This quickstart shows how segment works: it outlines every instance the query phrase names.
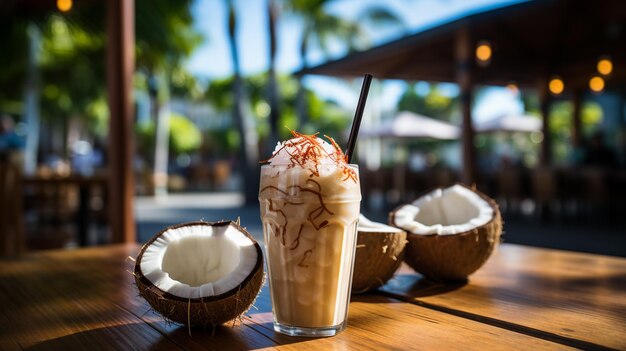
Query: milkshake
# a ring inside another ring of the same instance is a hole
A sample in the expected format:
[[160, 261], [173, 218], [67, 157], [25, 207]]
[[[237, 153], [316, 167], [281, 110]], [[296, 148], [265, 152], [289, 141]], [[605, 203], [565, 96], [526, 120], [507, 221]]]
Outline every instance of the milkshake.
[[295, 137], [279, 144], [271, 158], [262, 166], [259, 196], [264, 233], [275, 330], [289, 335], [310, 336], [329, 336], [334, 335], [345, 328], [349, 300], [361, 196], [357, 167], [346, 163], [344, 154], [330, 137], [328, 143], [314, 135], [305, 135], [293, 132]]

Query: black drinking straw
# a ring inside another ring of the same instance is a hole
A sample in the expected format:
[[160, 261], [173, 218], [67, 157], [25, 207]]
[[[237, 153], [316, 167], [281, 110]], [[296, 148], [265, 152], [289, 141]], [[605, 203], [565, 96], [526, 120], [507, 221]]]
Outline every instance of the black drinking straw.
[[353, 155], [360, 126], [366, 102], [370, 85], [372, 80], [372, 74], [365, 74], [364, 79], [359, 98], [349, 137], [348, 142], [346, 153], [348, 163], [350, 163]]

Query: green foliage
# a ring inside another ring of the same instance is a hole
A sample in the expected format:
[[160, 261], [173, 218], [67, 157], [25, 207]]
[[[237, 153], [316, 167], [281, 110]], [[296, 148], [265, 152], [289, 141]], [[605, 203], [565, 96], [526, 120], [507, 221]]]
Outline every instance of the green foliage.
[[135, 136], [137, 144], [139, 154], [141, 154], [144, 159], [149, 161], [153, 163], [155, 143], [156, 129], [154, 122], [150, 121], [148, 122], [135, 125]]
[[[200, 148], [202, 141], [202, 135], [198, 127], [186, 117], [172, 112], [169, 119], [170, 128], [169, 133], [169, 145], [171, 153], [175, 155], [186, 153], [191, 153], [196, 151]], [[139, 152], [148, 160], [153, 158], [152, 152], [155, 147], [155, 138], [156, 128], [153, 120], [136, 126], [135, 132], [139, 148]]]
[[103, 95], [98, 97], [87, 104], [85, 113], [88, 118], [89, 125], [88, 126], [89, 130], [91, 130], [98, 136], [103, 137], [108, 134], [109, 126], [108, 121], [109, 111], [107, 102]]
[[581, 113], [581, 122], [583, 130], [583, 135], [589, 135], [598, 128], [598, 125], [602, 122], [603, 116], [603, 112], [601, 107], [598, 103], [592, 102], [588, 102], [583, 105]]
[[190, 9], [193, 0], [179, 0], [175, 1], [165, 0], [137, 0], [135, 25], [136, 33], [136, 56], [138, 68], [144, 68], [150, 71], [175, 67], [197, 47], [204, 39], [201, 34], [193, 28], [193, 18]]
[[27, 61], [28, 41], [26, 33], [27, 29], [27, 22], [15, 20], [0, 17], [0, 34], [2, 38], [2, 54], [0, 54], [0, 94], [0, 109], [6, 110], [5, 104], [14, 101], [19, 101], [23, 90], [24, 79], [26, 70], [25, 63]]
[[40, 67], [43, 85], [43, 92], [41, 96], [42, 112], [42, 119], [62, 123], [71, 115], [81, 118], [90, 126], [98, 123], [91, 118], [102, 117], [87, 113], [90, 104], [97, 100], [104, 100], [105, 87], [104, 83], [104, 67], [102, 57], [104, 42], [102, 36], [94, 36], [91, 40], [89, 33], [79, 26], [65, 18], [55, 15], [50, 17], [43, 30], [42, 48], [40, 58]]
[[[310, 90], [305, 91], [307, 95], [309, 122], [304, 126], [298, 126], [295, 108], [295, 102], [297, 91], [297, 82], [295, 78], [287, 75], [280, 75], [277, 80], [280, 91], [280, 107], [281, 115], [279, 121], [279, 139], [285, 139], [291, 137], [290, 129], [296, 130], [306, 133], [313, 133], [328, 134], [332, 136], [337, 136], [337, 141], [342, 141], [342, 137], [338, 134], [342, 131], [346, 131], [349, 126], [351, 115], [335, 103], [322, 100]], [[267, 101], [266, 87], [268, 78], [267, 74], [259, 74], [244, 78], [244, 84], [250, 100], [250, 107], [249, 112], [253, 115], [259, 136], [263, 139], [269, 136], [269, 105]], [[212, 81], [206, 92], [205, 97], [213, 107], [220, 111], [225, 112], [231, 111], [234, 100], [232, 92], [232, 78]]]
[[411, 111], [429, 117], [450, 121], [454, 112], [457, 108], [458, 104], [458, 98], [443, 95], [437, 84], [429, 84], [430, 89], [426, 95], [421, 95], [417, 93], [414, 86], [409, 86], [402, 96], [400, 98], [398, 104], [398, 111]]
[[572, 120], [573, 106], [570, 101], [560, 101], [553, 104], [550, 112], [549, 119], [550, 123], [549, 128], [551, 134], [553, 138], [552, 141], [553, 159], [557, 162], [562, 162], [567, 159], [570, 148], [570, 141]]
[[196, 125], [186, 117], [175, 113], [171, 113], [169, 121], [170, 127], [170, 149], [174, 154], [189, 153], [199, 150], [202, 140], [202, 136], [200, 131]]
[[367, 7], [359, 14], [355, 20], [350, 20], [328, 11], [328, 6], [337, 1], [331, 0], [287, 0], [283, 2], [288, 12], [302, 18], [304, 25], [301, 41], [304, 45], [302, 55], [306, 52], [311, 44], [318, 46], [324, 53], [328, 54], [330, 42], [336, 41], [347, 45], [348, 50], [352, 51], [370, 46], [370, 40], [365, 24], [378, 28], [396, 26], [403, 28], [404, 24], [399, 16], [385, 7], [376, 5]]
[[204, 89], [198, 81], [192, 74], [181, 67], [176, 67], [171, 71], [170, 88], [171, 86], [170, 94], [173, 96], [185, 98], [191, 100], [197, 100], [201, 99], [204, 91]]
[[208, 131], [207, 137], [204, 141], [204, 146], [215, 158], [221, 158], [229, 156], [235, 153], [239, 147], [241, 138], [234, 128], [229, 128], [225, 130], [212, 130]]
[[309, 92], [308, 103], [309, 101], [310, 109], [309, 115], [310, 119], [308, 124], [304, 126], [303, 131], [306, 133], [312, 133], [319, 132], [321, 136], [325, 134], [333, 137], [338, 143], [345, 144], [347, 140], [344, 140], [344, 136], [342, 132], [347, 131], [350, 126], [351, 120], [351, 115], [345, 110], [335, 103], [328, 102], [322, 100], [311, 92]]
[[[3, 68], [0, 72], [0, 110], [7, 110], [10, 106], [13, 113], [21, 113], [21, 109], [14, 108], [16, 102], [22, 99], [24, 78], [26, 73], [28, 39], [26, 34], [28, 25], [35, 25], [41, 33], [41, 46], [38, 62], [42, 85], [41, 108], [42, 119], [64, 124], [70, 116], [78, 117], [95, 133], [101, 135], [105, 130], [102, 126], [106, 119], [102, 106], [106, 92], [104, 59], [106, 47], [105, 26], [105, 2], [77, 2], [72, 10], [65, 14], [56, 13], [41, 15], [16, 16], [10, 15], [9, 19], [0, 18], [0, 34], [3, 38], [3, 53], [0, 57], [0, 64]], [[172, 1], [164, 0], [136, 0], [136, 64], [138, 69], [147, 71], [171, 69], [172, 92], [176, 94], [192, 98], [202, 95], [196, 80], [180, 68], [181, 61], [190, 54], [204, 38], [193, 28], [193, 18], [190, 11], [191, 0]], [[139, 88], [146, 89], [148, 85], [142, 84]]]
[[[556, 162], [565, 162], [569, 158], [572, 151], [571, 142], [571, 132], [573, 116], [573, 103], [570, 101], [559, 101], [552, 104], [549, 117], [550, 121], [550, 132], [553, 138], [553, 157]], [[602, 121], [602, 108], [596, 102], [585, 102], [582, 107], [581, 114], [581, 122], [583, 137], [589, 136], [593, 131], [597, 129], [598, 124]]]
[[234, 103], [234, 98], [232, 90], [233, 79], [230, 77], [223, 79], [217, 80], [213, 80], [209, 85], [205, 93], [205, 98], [212, 106], [218, 110], [223, 111], [231, 110]]

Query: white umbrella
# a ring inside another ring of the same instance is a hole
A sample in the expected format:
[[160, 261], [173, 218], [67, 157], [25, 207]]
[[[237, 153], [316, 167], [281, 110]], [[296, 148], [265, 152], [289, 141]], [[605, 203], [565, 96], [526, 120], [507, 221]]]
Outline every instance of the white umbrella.
[[404, 111], [399, 113], [392, 119], [384, 121], [378, 128], [367, 129], [363, 130], [359, 133], [361, 138], [370, 138], [374, 137], [387, 138], [420, 138], [442, 140], [452, 140], [457, 139], [460, 135], [460, 128], [455, 125], [411, 112]]
[[524, 132], [528, 133], [541, 131], [542, 127], [542, 120], [532, 115], [504, 115], [493, 119], [482, 122], [476, 123], [474, 125], [477, 133], [504, 132]]

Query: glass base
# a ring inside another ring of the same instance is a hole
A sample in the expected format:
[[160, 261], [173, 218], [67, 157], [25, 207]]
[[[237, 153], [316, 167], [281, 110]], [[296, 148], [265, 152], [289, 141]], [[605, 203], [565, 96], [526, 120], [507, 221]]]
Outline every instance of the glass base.
[[346, 321], [340, 324], [335, 326], [323, 327], [315, 327], [311, 328], [303, 327], [290, 326], [279, 323], [274, 320], [274, 329], [276, 332], [291, 336], [308, 337], [326, 337], [335, 336], [346, 328]]

